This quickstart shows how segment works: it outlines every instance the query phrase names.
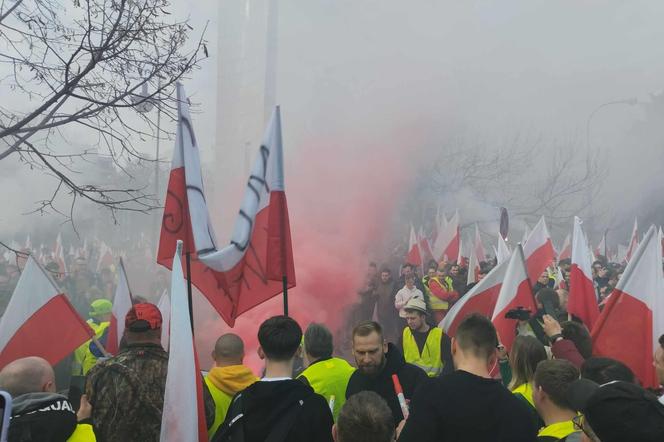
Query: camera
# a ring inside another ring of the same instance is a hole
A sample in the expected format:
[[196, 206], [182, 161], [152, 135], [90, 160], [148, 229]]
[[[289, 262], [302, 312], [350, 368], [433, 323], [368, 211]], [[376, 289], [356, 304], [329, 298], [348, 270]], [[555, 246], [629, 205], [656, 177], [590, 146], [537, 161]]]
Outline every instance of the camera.
[[523, 307], [519, 306], [519, 307], [510, 310], [505, 314], [505, 318], [510, 319], [514, 319], [518, 320], [525, 321], [529, 320], [531, 316], [531, 310], [527, 309]]

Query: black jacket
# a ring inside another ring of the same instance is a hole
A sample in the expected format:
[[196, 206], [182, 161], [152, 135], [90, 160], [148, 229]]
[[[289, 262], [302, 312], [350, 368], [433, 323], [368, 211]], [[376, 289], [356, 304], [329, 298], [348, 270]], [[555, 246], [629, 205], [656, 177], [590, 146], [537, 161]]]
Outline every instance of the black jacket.
[[392, 377], [393, 374], [397, 374], [405, 396], [407, 400], [411, 399], [417, 387], [425, 381], [428, 377], [424, 371], [418, 367], [414, 365], [406, 363], [402, 354], [391, 342], [388, 346], [388, 351], [386, 355], [386, 363], [382, 371], [374, 376], [368, 376], [357, 370], [352, 374], [347, 387], [346, 394], [347, 399], [354, 394], [364, 391], [372, 391], [378, 394], [386, 401], [392, 412], [395, 425], [397, 425], [403, 420], [403, 416], [394, 388]]
[[77, 424], [77, 418], [72, 406], [66, 397], [55, 393], [38, 392], [21, 395], [15, 398], [12, 405], [12, 419], [10, 423], [8, 442], [65, 442], [75, 431]]
[[[298, 380], [289, 379], [280, 381], [259, 381], [248, 387], [234, 397], [224, 422], [213, 438], [213, 442], [237, 441], [242, 442], [265, 442], [272, 431], [283, 431], [284, 438], [277, 439], [284, 442], [332, 442], [332, 432], [333, 418], [326, 400]], [[243, 437], [238, 436], [243, 432]]]

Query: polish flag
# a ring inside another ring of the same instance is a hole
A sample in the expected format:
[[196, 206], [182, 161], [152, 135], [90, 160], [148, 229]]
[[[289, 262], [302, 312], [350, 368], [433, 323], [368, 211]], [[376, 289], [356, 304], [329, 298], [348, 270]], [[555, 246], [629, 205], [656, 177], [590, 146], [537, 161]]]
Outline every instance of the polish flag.
[[468, 315], [472, 313], [479, 313], [487, 317], [491, 317], [494, 311], [497, 299], [504, 280], [509, 262], [509, 259], [500, 263], [495, 267], [465, 295], [462, 297], [453, 305], [439, 325], [449, 336], [454, 336], [459, 323]]
[[525, 223], [525, 228], [523, 237], [522, 238], [521, 244], [525, 244], [530, 236], [531, 232], [531, 230], [527, 223], [526, 225]]
[[474, 245], [476, 259], [481, 262], [486, 260], [486, 252], [482, 243], [481, 237], [478, 224], [476, 222], [475, 226], [475, 230]]
[[183, 251], [191, 257], [191, 281], [203, 294], [228, 325], [233, 326], [238, 316], [282, 292], [285, 284], [288, 289], [296, 285], [288, 214], [284, 183], [280, 113], [278, 106], [274, 111], [253, 167], [229, 244], [222, 248], [218, 247], [205, 198], [198, 148], [183, 87], [178, 83], [178, 122], [175, 147], [165, 205], [157, 262], [170, 269], [178, 238], [184, 242]]
[[423, 229], [424, 228], [420, 227], [419, 232], [419, 248], [421, 253], [421, 257], [423, 262], [423, 265], [433, 259], [433, 255], [429, 241], [424, 233]]
[[58, 265], [60, 274], [64, 274], [67, 273], [67, 269], [65, 261], [64, 250], [60, 233], [59, 232], [56, 239], [56, 243], [54, 253], [54, 260]]
[[[500, 290], [495, 306], [492, 317], [492, 321], [498, 333], [502, 344], [510, 351], [516, 334], [517, 320], [504, 318], [507, 312], [520, 306], [533, 312], [537, 311], [532, 290], [528, 278], [523, 250], [519, 244], [512, 254], [508, 264], [503, 283]], [[538, 231], [536, 227], [533, 232]]]
[[53, 366], [85, 342], [94, 336], [93, 331], [77, 313], [64, 294], [60, 291], [44, 269], [40, 267], [33, 257], [29, 255], [27, 262], [3, 316], [0, 320], [0, 368], [17, 359], [29, 356], [41, 356]]
[[645, 387], [655, 387], [659, 385], [652, 359], [652, 355], [659, 344], [658, 339], [664, 332], [664, 277], [662, 273], [662, 250], [661, 239], [655, 227], [652, 225], [635, 251], [615, 289], [611, 294], [591, 333], [593, 340], [593, 352], [595, 356], [603, 356], [617, 359], [629, 366]]
[[157, 305], [162, 315], [162, 327], [161, 340], [162, 346], [167, 353], [169, 348], [170, 334], [170, 320], [171, 310], [170, 295], [168, 290], [164, 290], [159, 300]]
[[572, 245], [570, 239], [570, 235], [568, 234], [565, 238], [563, 245], [559, 254], [558, 255], [558, 260], [559, 262], [565, 259], [570, 259], [572, 256]]
[[568, 288], [563, 274], [561, 269], [558, 266], [556, 273], [555, 278], [556, 276], [556, 287], [558, 288], [567, 290]]
[[172, 330], [163, 408], [160, 442], [174, 442], [189, 441], [208, 442], [208, 437], [203, 400], [202, 379], [200, 372], [198, 358], [195, 350], [189, 311], [186, 285], [182, 269], [181, 261], [182, 241], [178, 241], [176, 253], [171, 262], [172, 270], [171, 286], [172, 306], [170, 320], [170, 326]]
[[459, 246], [458, 255], [456, 263], [460, 266], [465, 267], [467, 267], [468, 263], [468, 260], [466, 256], [464, 256], [464, 244], [461, 238], [460, 238], [459, 242]]
[[102, 241], [100, 245], [98, 262], [97, 263], [97, 272], [104, 268], [110, 267], [114, 262], [113, 254], [110, 247], [106, 243]]
[[523, 252], [525, 257], [528, 277], [533, 284], [554, 260], [555, 254], [552, 243], [544, 218], [542, 217], [531, 233], [527, 241], [523, 247]]
[[471, 248], [467, 273], [467, 284], [471, 284], [476, 283], [478, 279], [478, 275], [480, 271], [480, 265], [477, 256], [476, 247]]
[[499, 232], [498, 239], [498, 243], [496, 255], [497, 263], [500, 263], [509, 260], [510, 252], [509, 248], [505, 240]]
[[608, 253], [606, 247], [606, 234], [604, 234], [600, 242], [595, 250], [595, 255], [598, 256], [602, 255], [608, 258]]
[[[433, 257], [438, 261], [449, 261], [458, 257], [459, 253], [459, 243], [460, 239], [459, 228], [459, 214], [457, 210], [454, 216], [448, 221], [446, 220], [440, 225], [438, 234], [432, 248]], [[445, 219], [444, 213], [441, 218]]]
[[592, 272], [592, 262], [590, 256], [590, 251], [587, 245], [586, 238], [581, 226], [582, 222], [577, 216], [574, 220], [573, 240], [570, 275], [570, 288], [568, 306], [568, 313], [572, 314], [581, 319], [588, 329], [592, 328], [600, 314], [597, 301], [597, 295], [593, 281]]
[[114, 298], [106, 350], [113, 355], [117, 354], [120, 344], [121, 339], [124, 333], [125, 323], [125, 318], [127, 314], [132, 307], [132, 298], [122, 258], [121, 257], [118, 272], [118, 279]]
[[633, 229], [628, 247], [625, 256], [625, 261], [630, 262], [631, 258], [639, 244], [638, 229], [637, 219], [635, 218]]
[[406, 259], [407, 263], [418, 266], [422, 266], [422, 255], [418, 241], [413, 225], [411, 223], [410, 228], [410, 232], [409, 245]]

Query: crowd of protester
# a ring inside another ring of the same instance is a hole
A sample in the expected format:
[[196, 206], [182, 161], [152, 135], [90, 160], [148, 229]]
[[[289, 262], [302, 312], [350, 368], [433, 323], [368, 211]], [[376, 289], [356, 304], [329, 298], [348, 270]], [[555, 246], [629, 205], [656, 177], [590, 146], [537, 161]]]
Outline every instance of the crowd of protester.
[[[465, 264], [432, 261], [423, 267], [406, 263], [395, 269], [370, 263], [364, 283], [341, 331], [335, 335], [323, 324], [312, 323], [303, 331], [299, 323], [285, 315], [269, 318], [258, 327], [259, 356], [265, 363], [260, 377], [244, 364], [245, 350], [243, 337], [230, 333], [220, 336], [211, 351], [213, 366], [201, 375], [205, 418], [210, 441], [334, 441], [338, 442], [437, 441], [664, 441], [664, 398], [661, 391], [643, 389], [629, 367], [615, 359], [594, 356], [589, 330], [579, 319], [567, 313], [569, 262], [564, 260], [543, 273], [533, 286], [538, 309], [518, 320], [511, 352], [505, 351], [490, 320], [476, 313], [463, 318], [452, 338], [437, 326], [453, 305], [471, 290]], [[9, 441], [159, 441], [168, 358], [162, 343], [162, 315], [153, 301], [166, 287], [165, 279], [146, 299], [138, 298], [125, 319], [125, 330], [119, 354], [107, 358], [92, 340], [82, 345], [66, 363], [53, 367], [37, 356], [16, 360], [0, 370], [0, 387], [13, 397]], [[114, 267], [99, 266], [100, 258], [92, 254], [67, 257], [67, 273], [51, 258], [43, 263], [58, 278], [74, 305], [103, 342], [109, 326], [115, 282]], [[600, 257], [593, 264], [593, 276], [600, 308], [625, 268]], [[0, 290], [11, 290], [19, 277], [21, 262], [0, 261]], [[664, 335], [652, 357], [660, 382], [664, 384]], [[495, 259], [480, 263], [479, 281], [495, 266]]]

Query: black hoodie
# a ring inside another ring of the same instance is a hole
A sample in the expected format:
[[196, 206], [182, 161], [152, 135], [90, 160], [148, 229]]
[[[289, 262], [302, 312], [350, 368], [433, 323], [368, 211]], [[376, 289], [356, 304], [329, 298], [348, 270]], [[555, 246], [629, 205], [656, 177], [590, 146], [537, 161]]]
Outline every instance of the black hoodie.
[[21, 395], [13, 399], [12, 410], [12, 417], [9, 429], [8, 442], [66, 442], [75, 430], [77, 425], [77, 418], [73, 408], [65, 396], [53, 393], [38, 392]]
[[403, 419], [403, 415], [396, 395], [392, 378], [392, 374], [397, 374], [405, 396], [407, 401], [411, 399], [417, 387], [428, 379], [427, 374], [421, 369], [414, 365], [406, 363], [404, 358], [400, 351], [391, 343], [389, 342], [385, 365], [381, 372], [373, 376], [365, 375], [360, 370], [356, 370], [351, 376], [346, 391], [346, 399], [353, 395], [362, 391], [372, 391], [378, 394], [386, 401], [392, 412], [394, 420], [395, 426], [399, 424]]
[[312, 388], [297, 380], [289, 379], [276, 381], [260, 381], [253, 384], [235, 396], [224, 423], [213, 440], [215, 442], [235, 440], [224, 435], [226, 428], [238, 415], [235, 405], [237, 400], [241, 400], [241, 409], [244, 433], [244, 442], [264, 442], [270, 433], [295, 407], [299, 408], [292, 425], [284, 442], [332, 442], [332, 432], [333, 419], [328, 405], [323, 397], [315, 393]]

